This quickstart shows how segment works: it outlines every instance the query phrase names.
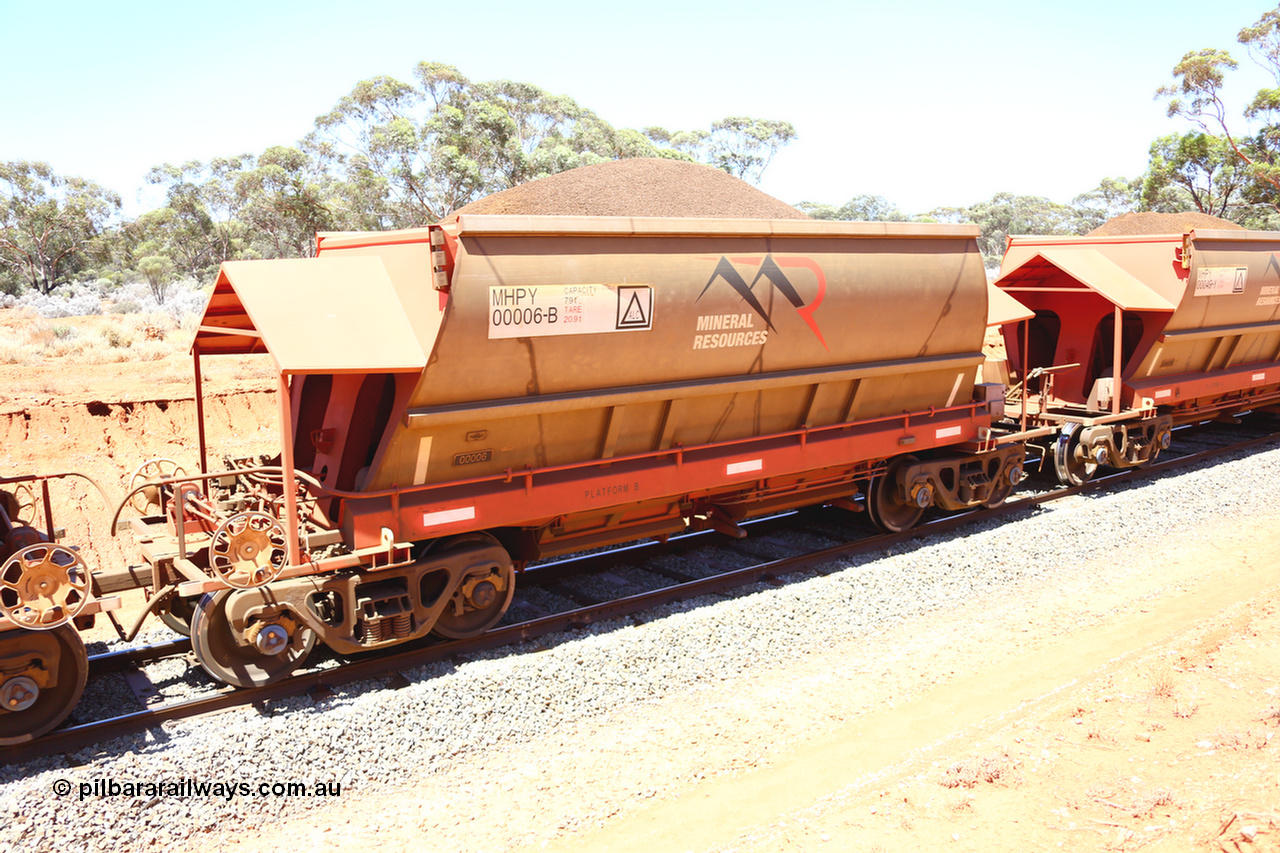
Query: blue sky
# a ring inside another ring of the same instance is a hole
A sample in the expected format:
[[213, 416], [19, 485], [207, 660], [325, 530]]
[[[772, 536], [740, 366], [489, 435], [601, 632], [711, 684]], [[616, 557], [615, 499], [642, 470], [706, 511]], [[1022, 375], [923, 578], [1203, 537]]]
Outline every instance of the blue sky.
[[1080, 0], [1076, 2], [821, 2], [814, 0], [713, 2], [654, 0], [641, 4], [594, 2], [418, 2], [387, 0], [364, 5], [323, 0], [196, 3], [121, 0], [117, 3], [0, 0], [0, 159], [41, 159], [62, 173], [83, 175], [120, 192], [130, 213], [138, 213], [150, 199], [138, 195], [149, 167], [294, 143], [359, 80], [385, 74], [409, 81], [418, 60], [451, 63], [473, 80], [515, 78], [573, 98], [619, 127], [706, 128], [715, 119], [737, 114], [792, 121], [800, 137], [778, 155], [759, 186], [786, 201], [844, 202], [858, 193], [880, 194], [910, 213], [971, 204], [1002, 190], [1065, 201], [1109, 176], [1134, 176], [1144, 171], [1149, 143], [1159, 135], [1188, 130], [1151, 97], [1186, 51], [1206, 47], [1230, 48], [1242, 67], [1229, 79], [1227, 92], [1240, 104], [1269, 79], [1249, 62], [1235, 35], [1274, 5], [1240, 0]]

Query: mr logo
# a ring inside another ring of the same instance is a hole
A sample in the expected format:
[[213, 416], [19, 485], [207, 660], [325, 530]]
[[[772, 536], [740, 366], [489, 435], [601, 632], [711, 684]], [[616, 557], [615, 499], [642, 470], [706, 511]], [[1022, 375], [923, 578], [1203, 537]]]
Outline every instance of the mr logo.
[[[763, 256], [722, 256], [697, 301], [701, 299], [716, 281], [722, 279], [727, 282], [766, 324], [770, 330], [776, 331], [770, 314], [752, 290], [763, 277], [786, 298], [825, 349], [829, 349], [813, 316], [825, 297], [825, 276], [820, 266], [812, 259], [800, 257], [775, 258], [771, 255]], [[803, 269], [812, 272], [816, 278], [817, 285], [816, 294], [810, 303], [806, 303], [782, 268]], [[734, 264], [758, 267], [754, 277], [749, 285]]]

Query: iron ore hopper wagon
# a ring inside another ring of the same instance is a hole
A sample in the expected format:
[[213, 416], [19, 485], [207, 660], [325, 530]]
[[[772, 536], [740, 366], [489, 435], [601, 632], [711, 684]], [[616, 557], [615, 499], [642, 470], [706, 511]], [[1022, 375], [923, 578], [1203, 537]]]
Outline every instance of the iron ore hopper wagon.
[[1196, 229], [1176, 234], [1103, 237], [1011, 237], [996, 287], [1027, 308], [1024, 320], [1004, 324], [1003, 333], [1014, 377], [1009, 396], [1020, 422], [1006, 426], [1031, 442], [1042, 442], [1061, 482], [1075, 485], [1088, 479], [1100, 465], [1123, 469], [1147, 464], [1169, 445], [1172, 427], [1274, 406], [1280, 394], [1280, 233]]
[[[278, 371], [282, 447], [278, 458], [230, 459], [213, 471], [200, 424], [200, 472], [156, 468], [122, 503], [151, 504], [143, 516], [115, 525], [134, 528], [143, 558], [138, 565], [93, 574], [98, 596], [146, 589], [146, 608], [127, 634], [134, 636], [150, 613], [190, 633], [198, 660], [215, 678], [237, 686], [262, 685], [292, 673], [317, 640], [346, 655], [424, 636], [469, 637], [495, 626], [510, 603], [518, 572], [533, 559], [706, 527], [742, 536], [741, 519], [821, 502], [869, 513], [886, 530], [909, 528], [929, 504], [954, 509], [1001, 502], [1021, 477], [1022, 444], [991, 438], [1004, 394], [974, 383], [987, 319], [987, 286], [973, 226], [697, 219], [464, 216], [454, 222], [398, 232], [321, 234], [315, 258], [224, 263], [194, 342], [197, 411], [201, 412], [200, 359], [222, 354], [269, 353]], [[54, 713], [5, 708], [5, 743], [34, 737], [70, 713], [75, 697], [66, 695]], [[58, 659], [30, 637], [42, 626], [10, 624], [9, 645], [35, 650], [4, 672], [9, 681], [37, 667], [59, 672]], [[15, 593], [9, 611], [33, 605]]]

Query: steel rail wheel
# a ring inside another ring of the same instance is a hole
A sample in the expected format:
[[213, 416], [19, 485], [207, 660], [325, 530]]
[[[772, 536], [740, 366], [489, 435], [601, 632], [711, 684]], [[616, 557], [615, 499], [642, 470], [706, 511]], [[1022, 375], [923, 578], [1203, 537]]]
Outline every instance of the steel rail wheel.
[[1000, 479], [993, 487], [990, 496], [980, 504], [983, 508], [990, 509], [994, 509], [1002, 505], [1005, 501], [1012, 493], [1015, 488], [1013, 484], [1009, 482], [1002, 472]]
[[192, 616], [191, 633], [192, 649], [201, 665], [213, 678], [230, 685], [240, 687], [259, 687], [281, 680], [301, 666], [315, 644], [315, 633], [304, 625], [297, 624], [291, 633], [274, 623], [256, 626], [256, 640], [243, 645], [239, 642], [225, 612], [231, 595], [250, 594], [234, 590], [221, 590], [202, 597]]
[[869, 492], [867, 498], [867, 507], [873, 523], [881, 530], [892, 533], [902, 532], [915, 526], [921, 519], [927, 506], [921, 506], [914, 502], [900, 498], [896, 484], [897, 474], [904, 468], [918, 461], [912, 456], [903, 456], [892, 461], [887, 468], [885, 474], [871, 481]]
[[63, 625], [48, 631], [29, 631], [22, 629], [0, 633], [0, 660], [27, 661], [38, 665], [38, 670], [29, 670], [30, 674], [19, 672], [0, 681], [0, 746], [10, 746], [30, 741], [52, 730], [69, 716], [82, 695], [88, 677], [88, 655], [83, 641], [73, 626]]
[[1022, 463], [1020, 462], [1001, 469], [996, 475], [997, 479], [987, 500], [981, 503], [982, 508], [993, 509], [1001, 506], [1013, 492], [1024, 477]]
[[15, 624], [25, 628], [46, 630], [66, 624], [83, 610], [90, 598], [90, 573], [84, 560], [76, 552], [65, 546], [42, 542], [24, 548], [11, 556], [0, 569], [0, 611]]
[[1084, 453], [1080, 441], [1080, 424], [1071, 423], [1064, 427], [1053, 448], [1053, 456], [1055, 471], [1060, 483], [1067, 486], [1080, 486], [1091, 478], [1098, 467], [1098, 463]]
[[190, 638], [192, 618], [198, 605], [198, 598], [180, 596], [176, 592], [163, 603], [157, 607], [156, 613], [162, 622], [174, 632]]
[[[468, 639], [482, 634], [500, 621], [512, 601], [515, 583], [515, 572], [512, 564], [509, 559], [470, 570], [432, 627], [431, 634], [447, 639]], [[427, 554], [441, 554], [463, 546], [478, 544], [498, 546], [497, 541], [487, 534], [478, 533], [458, 536], [436, 544]]]

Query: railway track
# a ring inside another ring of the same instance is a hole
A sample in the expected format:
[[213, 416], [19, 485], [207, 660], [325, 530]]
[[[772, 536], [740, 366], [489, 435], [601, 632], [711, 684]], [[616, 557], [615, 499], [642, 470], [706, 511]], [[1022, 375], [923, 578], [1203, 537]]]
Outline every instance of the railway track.
[[[707, 531], [676, 537], [665, 543], [648, 542], [531, 566], [520, 580], [524, 596], [515, 601], [504, 623], [473, 640], [423, 642], [399, 647], [393, 652], [337, 662], [335, 658], [266, 687], [237, 689], [205, 685], [198, 697], [165, 703], [162, 688], [153, 685], [144, 667], [189, 654], [190, 640], [179, 639], [90, 656], [91, 681], [121, 673], [140, 707], [111, 717], [81, 722], [54, 731], [33, 742], [0, 749], [0, 763], [15, 764], [51, 754], [75, 752], [100, 743], [149, 730], [168, 722], [310, 693], [317, 701], [345, 684], [384, 677], [394, 687], [406, 670], [628, 616], [636, 617], [662, 605], [729, 591], [759, 582], [781, 585], [784, 576], [921, 537], [935, 535], [1067, 497], [1157, 475], [1280, 440], [1280, 425], [1271, 417], [1256, 416], [1245, 425], [1233, 424], [1229, 431], [1210, 425], [1186, 428], [1175, 443], [1176, 451], [1148, 468], [1106, 474], [1080, 486], [1019, 493], [999, 508], [931, 518], [908, 533], [849, 536], [846, 510], [819, 510], [787, 513], [750, 522], [751, 537], [740, 541]], [[646, 588], [634, 579], [639, 573], [668, 581], [655, 588]], [[780, 535], [796, 538], [799, 530], [808, 547], [782, 542]], [[203, 675], [198, 666], [188, 662], [185, 670]], [[601, 590], [610, 588], [618, 593], [602, 596]]]

